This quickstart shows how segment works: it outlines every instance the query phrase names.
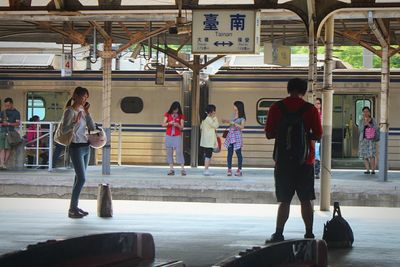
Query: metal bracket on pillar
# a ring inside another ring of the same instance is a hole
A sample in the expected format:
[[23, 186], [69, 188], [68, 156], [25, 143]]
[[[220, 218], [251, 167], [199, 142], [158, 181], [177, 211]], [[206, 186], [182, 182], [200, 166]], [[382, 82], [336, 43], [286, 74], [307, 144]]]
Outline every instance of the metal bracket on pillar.
[[118, 54], [114, 51], [110, 50], [108, 51], [98, 51], [99, 56], [104, 59], [111, 59], [116, 57], [117, 55]]

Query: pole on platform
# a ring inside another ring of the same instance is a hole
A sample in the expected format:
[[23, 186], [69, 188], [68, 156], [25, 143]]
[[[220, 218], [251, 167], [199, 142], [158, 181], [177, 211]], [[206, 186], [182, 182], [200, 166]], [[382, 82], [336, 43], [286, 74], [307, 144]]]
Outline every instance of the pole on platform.
[[200, 55], [194, 55], [193, 70], [192, 82], [191, 99], [191, 150], [190, 148], [191, 154], [191, 167], [198, 167], [198, 155], [199, 133], [199, 129], [200, 119], [199, 115], [200, 105], [200, 68], [201, 70], [200, 61]]
[[323, 117], [322, 121], [323, 125], [323, 135], [321, 144], [322, 146], [321, 172], [320, 193], [320, 211], [329, 211], [331, 194], [331, 155], [332, 133], [332, 118], [333, 96], [333, 58], [334, 22], [332, 15], [325, 23], [325, 46], [326, 50], [325, 55], [324, 78], [322, 91], [323, 105]]
[[[54, 125], [53, 123], [49, 123], [49, 142], [48, 165], [48, 171], [52, 171], [53, 167], [53, 153], [54, 135], [53, 136], [54, 129]], [[38, 134], [37, 136], [39, 136]]]
[[380, 102], [380, 118], [379, 122], [381, 130], [380, 135], [379, 148], [380, 146], [379, 155], [379, 177], [381, 181], [387, 181], [388, 169], [388, 135], [389, 129], [388, 110], [389, 88], [390, 72], [389, 49], [389, 43], [374, 20], [372, 11], [368, 11], [368, 23], [370, 28], [378, 40], [382, 48], [381, 61], [381, 79]]
[[[108, 37], [104, 43], [104, 51], [102, 55], [103, 65], [103, 79], [102, 100], [102, 104], [103, 128], [106, 134], [107, 139], [107, 143], [102, 149], [102, 175], [110, 175], [110, 165], [111, 157], [110, 159], [111, 149], [111, 106], [112, 68], [112, 58], [115, 56], [112, 52], [112, 39]], [[108, 21], [104, 27], [109, 29], [111, 28]]]
[[390, 63], [389, 58], [389, 46], [382, 47], [382, 64], [381, 83], [380, 106], [380, 127], [381, 127], [379, 144], [380, 148], [379, 153], [379, 176], [381, 181], [388, 181], [388, 135], [389, 131], [388, 110], [389, 88], [389, 75], [390, 77], [389, 66]]

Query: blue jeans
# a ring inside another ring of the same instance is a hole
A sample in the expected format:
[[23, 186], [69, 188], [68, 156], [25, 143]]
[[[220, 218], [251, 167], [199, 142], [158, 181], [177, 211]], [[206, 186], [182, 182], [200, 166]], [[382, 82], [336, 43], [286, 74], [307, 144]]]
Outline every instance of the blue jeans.
[[80, 194], [86, 179], [86, 175], [85, 174], [90, 156], [90, 149], [88, 145], [86, 146], [75, 147], [71, 146], [69, 150], [71, 159], [75, 172], [75, 176], [70, 204], [70, 208], [74, 208], [78, 207], [78, 203]]
[[[229, 169], [233, 168], [232, 167], [232, 160], [233, 156], [234, 146], [233, 144], [230, 144], [228, 148], [227, 160], [228, 168]], [[241, 149], [238, 149], [235, 151], [238, 159], [238, 169], [242, 170], [242, 163], [243, 159], [241, 151]]]
[[55, 168], [56, 166], [56, 164], [61, 155], [61, 154], [65, 148], [63, 145], [56, 143], [55, 144], [55, 149], [53, 155], [53, 166], [51, 167]]

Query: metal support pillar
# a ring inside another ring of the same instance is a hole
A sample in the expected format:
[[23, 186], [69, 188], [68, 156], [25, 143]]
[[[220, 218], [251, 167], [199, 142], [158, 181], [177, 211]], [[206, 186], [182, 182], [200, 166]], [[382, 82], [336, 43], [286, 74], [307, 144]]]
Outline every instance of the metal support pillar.
[[380, 102], [380, 117], [379, 121], [381, 132], [380, 131], [379, 152], [379, 177], [382, 182], [387, 181], [388, 169], [388, 134], [389, 130], [388, 109], [389, 90], [390, 72], [389, 49], [389, 43], [387, 39], [389, 37], [384, 35], [374, 20], [372, 11], [368, 11], [368, 23], [371, 30], [374, 34], [378, 40], [382, 48], [381, 61], [381, 79]]
[[317, 69], [317, 42], [315, 32], [315, 25], [314, 21], [315, 11], [315, 2], [311, 0], [307, 0], [308, 16], [308, 29], [309, 51], [309, 60], [308, 83], [308, 89], [307, 100], [312, 103], [314, 102], [315, 94], [316, 77]]
[[332, 118], [333, 96], [333, 72], [332, 74], [333, 66], [333, 62], [332, 58], [333, 54], [334, 26], [334, 20], [332, 16], [325, 22], [325, 45], [326, 49], [325, 56], [324, 79], [324, 83], [322, 91], [323, 105], [323, 117], [322, 121], [323, 123], [323, 135], [321, 144], [322, 146], [321, 171], [320, 194], [320, 211], [329, 211], [330, 205], [331, 195], [331, 156], [332, 134]]
[[308, 81], [308, 88], [307, 101], [311, 103], [313, 103], [314, 102], [315, 94], [316, 76], [317, 70], [317, 40], [316, 42], [314, 33], [310, 33], [309, 42], [309, 60]]
[[[111, 121], [111, 94], [112, 62], [112, 57], [108, 56], [103, 58], [103, 78], [102, 101], [103, 128], [105, 131], [107, 137], [107, 141], [106, 145], [102, 148], [102, 175], [110, 175], [110, 164], [111, 158], [110, 160], [111, 144], [111, 127], [110, 129]], [[106, 42], [104, 45], [104, 51], [111, 51], [111, 42]]]
[[199, 133], [200, 119], [199, 115], [200, 103], [200, 58], [199, 54], [194, 56], [193, 69], [192, 83], [191, 98], [191, 148], [191, 160], [190, 158], [191, 163], [191, 167], [198, 167], [198, 157], [199, 137]]
[[389, 85], [390, 75], [389, 46], [382, 47], [382, 62], [381, 83], [380, 106], [380, 125], [381, 129], [380, 133], [379, 150], [379, 177], [381, 181], [388, 181], [388, 136], [389, 132], [388, 113]]

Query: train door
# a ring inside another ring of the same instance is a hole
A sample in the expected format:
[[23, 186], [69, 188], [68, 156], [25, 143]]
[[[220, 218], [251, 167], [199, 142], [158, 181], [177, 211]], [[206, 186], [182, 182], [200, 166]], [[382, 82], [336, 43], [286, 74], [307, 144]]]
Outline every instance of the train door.
[[[332, 141], [332, 160], [338, 160], [335, 167], [345, 167], [340, 164], [340, 159], [348, 159], [353, 158], [357, 163], [358, 153], [358, 142], [359, 138], [358, 127], [358, 123], [362, 116], [362, 108], [367, 105], [372, 111], [372, 116], [376, 117], [374, 112], [375, 108], [375, 95], [351, 95], [347, 94], [339, 95], [335, 94], [333, 98], [333, 118]], [[341, 162], [347, 166], [351, 161], [345, 160]]]
[[70, 96], [68, 92], [40, 92], [35, 91], [35, 92], [27, 92], [26, 117], [28, 121], [33, 115], [38, 115], [42, 121], [59, 121], [62, 115], [66, 101], [68, 100]]

